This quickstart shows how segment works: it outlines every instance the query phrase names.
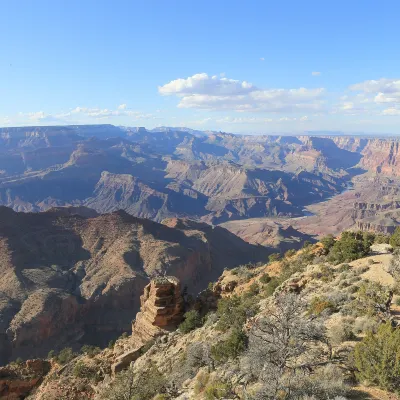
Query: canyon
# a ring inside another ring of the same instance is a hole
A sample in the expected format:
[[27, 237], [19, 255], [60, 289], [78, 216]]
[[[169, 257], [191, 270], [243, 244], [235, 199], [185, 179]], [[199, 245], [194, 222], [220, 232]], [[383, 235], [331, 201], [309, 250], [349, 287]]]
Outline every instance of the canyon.
[[224, 269], [251, 262], [265, 261], [271, 251], [264, 247], [251, 245], [221, 227], [213, 227], [204, 223], [177, 219], [166, 220], [163, 224], [134, 217], [123, 211], [94, 216], [93, 210], [81, 209], [51, 209], [46, 212], [34, 213], [16, 212], [9, 208], [0, 207], [0, 314], [0, 359], [2, 364], [20, 357], [42, 357], [51, 351], [70, 346], [74, 347], [89, 343], [104, 346], [112, 339], [131, 329], [131, 320], [140, 307], [140, 297], [151, 278], [160, 277], [166, 274], [175, 276], [189, 294], [195, 295], [207, 287], [208, 283], [219, 276]]
[[[84, 125], [80, 126], [0, 128], [0, 204], [10, 207], [16, 211], [37, 212], [60, 206], [87, 207], [101, 213], [123, 210], [132, 215], [160, 222], [166, 218], [187, 218], [215, 225], [237, 220], [266, 218], [263, 224], [276, 224], [285, 229], [293, 224], [287, 222], [308, 215], [307, 208], [328, 201], [353, 186], [357, 186], [358, 195], [354, 202], [368, 202], [368, 188], [372, 185], [381, 189], [371, 204], [397, 201], [400, 168], [398, 139], [349, 136], [315, 136], [311, 133], [297, 136], [261, 135], [237, 135], [220, 132], [206, 132], [187, 129], [162, 127], [153, 129], [121, 127], [109, 125]], [[375, 221], [364, 221], [368, 213], [357, 213], [354, 208], [350, 226], [365, 229], [375, 226], [379, 230], [379, 220], [388, 222], [390, 217], [374, 215]], [[299, 225], [294, 221], [293, 229], [307, 224], [303, 221]], [[313, 219], [306, 223], [313, 226]]]

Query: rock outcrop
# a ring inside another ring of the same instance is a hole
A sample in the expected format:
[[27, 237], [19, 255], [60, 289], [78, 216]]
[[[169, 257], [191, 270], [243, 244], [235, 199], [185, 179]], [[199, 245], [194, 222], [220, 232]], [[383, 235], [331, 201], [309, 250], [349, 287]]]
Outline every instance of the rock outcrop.
[[183, 299], [181, 291], [181, 286], [179, 280], [173, 277], [166, 277], [154, 278], [144, 289], [144, 293], [140, 299], [141, 306], [140, 311], [137, 315], [132, 327], [132, 337], [136, 340], [145, 343], [155, 337], [166, 333], [175, 330], [182, 320], [183, 316]]
[[23, 399], [36, 387], [40, 384], [44, 376], [49, 372], [51, 367], [50, 362], [38, 359], [29, 360], [24, 363], [10, 365], [6, 367], [0, 367], [0, 399], [15, 400]]

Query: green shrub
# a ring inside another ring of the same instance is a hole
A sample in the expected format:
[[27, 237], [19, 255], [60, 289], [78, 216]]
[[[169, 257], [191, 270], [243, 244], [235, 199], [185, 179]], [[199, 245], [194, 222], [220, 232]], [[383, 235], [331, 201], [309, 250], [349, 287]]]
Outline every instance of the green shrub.
[[360, 382], [366, 381], [370, 384], [376, 385], [386, 390], [395, 391], [399, 391], [400, 385], [400, 329], [394, 329], [388, 322], [380, 326], [376, 334], [370, 333], [359, 343], [355, 346], [354, 353], [354, 363], [357, 370], [356, 375]]
[[243, 295], [244, 298], [253, 297], [258, 295], [259, 293], [259, 286], [257, 282], [253, 282], [250, 286], [249, 289]]
[[205, 399], [208, 400], [224, 399], [225, 398], [231, 394], [231, 389], [229, 385], [225, 383], [218, 381], [211, 381], [206, 387], [204, 391]]
[[270, 263], [278, 261], [281, 259], [281, 254], [279, 253], [274, 253], [268, 256], [270, 257], [268, 258]]
[[390, 235], [386, 235], [381, 233], [377, 233], [379, 234], [376, 234], [374, 242], [376, 244], [389, 244], [390, 240]]
[[50, 350], [47, 356], [47, 359], [53, 359], [56, 355], [56, 354], [55, 350]]
[[308, 309], [308, 314], [311, 315], [316, 315], [316, 316], [320, 315], [323, 311], [328, 310], [332, 311], [335, 310], [335, 305], [325, 297], [324, 296], [318, 297], [320, 296], [317, 296], [312, 299]]
[[393, 234], [390, 238], [389, 242], [392, 247], [397, 248], [395, 247], [400, 247], [400, 227], [396, 227], [396, 228]]
[[321, 239], [320, 241], [324, 248], [326, 255], [334, 245], [335, 243], [335, 237], [331, 234], [329, 234]]
[[110, 340], [108, 344], [108, 348], [111, 349], [113, 349], [115, 344], [115, 340]]
[[125, 339], [129, 337], [129, 334], [127, 332], [123, 332], [121, 336], [120, 337], [121, 339]]
[[96, 373], [97, 373], [96, 369], [92, 368], [87, 365], [82, 361], [80, 361], [75, 364], [73, 371], [73, 374], [75, 377], [91, 379], [96, 378]]
[[248, 339], [246, 335], [242, 330], [234, 329], [226, 341], [222, 341], [211, 347], [211, 355], [215, 360], [220, 362], [226, 361], [229, 359], [236, 359], [246, 348]]
[[271, 277], [266, 273], [265, 273], [260, 277], [259, 281], [263, 284], [267, 284], [271, 281]]
[[258, 305], [258, 298], [253, 296], [252, 297], [246, 296], [240, 297], [236, 295], [227, 298], [223, 298], [218, 301], [217, 309], [216, 313], [219, 319], [216, 328], [222, 331], [226, 331], [231, 328], [241, 329], [247, 318], [254, 316], [257, 312], [259, 308]]
[[74, 352], [73, 352], [72, 348], [64, 348], [64, 349], [60, 351], [60, 352], [56, 357], [56, 361], [61, 364], [65, 364], [69, 362], [77, 356], [78, 355]]
[[337, 264], [344, 262], [348, 262], [364, 257], [368, 255], [372, 244], [374, 239], [374, 235], [367, 232], [343, 232], [340, 239], [335, 241], [329, 252], [329, 260]]
[[81, 353], [85, 354], [90, 357], [93, 357], [101, 352], [101, 349], [98, 347], [90, 345], [83, 345], [81, 349]]
[[377, 310], [376, 305], [384, 305], [388, 301], [389, 297], [389, 290], [379, 283], [366, 281], [368, 282], [364, 282], [359, 286], [353, 306], [359, 310], [359, 315], [366, 315], [371, 316], [376, 315]]
[[194, 310], [192, 310], [187, 312], [184, 315], [184, 320], [179, 326], [179, 330], [183, 333], [188, 333], [193, 330], [203, 325], [203, 320], [200, 315], [198, 311]]
[[194, 387], [194, 392], [197, 396], [198, 395], [204, 391], [209, 381], [210, 377], [211, 376], [207, 373], [203, 371], [199, 371], [201, 372], [197, 375], [196, 381]]
[[264, 288], [264, 293], [267, 297], [272, 296], [275, 291], [275, 290], [281, 283], [279, 279], [275, 277], [272, 277], [269, 282], [268, 282]]
[[319, 272], [313, 274], [313, 277], [319, 279], [324, 282], [329, 282], [333, 280], [334, 278], [334, 270], [329, 266], [324, 264], [320, 266], [320, 271], [317, 271]]
[[400, 297], [397, 297], [395, 301], [395, 304], [398, 306], [400, 306]]
[[341, 265], [340, 266], [337, 270], [340, 274], [341, 273], [350, 271], [351, 267], [349, 264], [345, 263]]
[[287, 250], [284, 255], [286, 257], [284, 258], [289, 258], [294, 256], [297, 252], [295, 249], [289, 249], [291, 250]]

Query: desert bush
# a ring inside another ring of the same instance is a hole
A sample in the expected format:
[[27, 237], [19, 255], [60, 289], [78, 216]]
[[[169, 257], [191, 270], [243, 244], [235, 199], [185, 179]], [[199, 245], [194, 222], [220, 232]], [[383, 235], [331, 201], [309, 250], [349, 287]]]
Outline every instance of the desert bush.
[[346, 341], [353, 340], [356, 338], [353, 332], [353, 328], [352, 321], [348, 319], [343, 318], [334, 324], [331, 325], [328, 331], [328, 336], [330, 340], [333, 345], [338, 345]]
[[163, 374], [153, 365], [147, 371], [143, 371], [139, 374], [135, 375], [131, 369], [118, 373], [115, 379], [110, 386], [105, 388], [99, 395], [99, 399], [106, 400], [148, 400], [153, 399], [155, 395], [164, 391], [167, 386], [167, 382]]
[[303, 374], [298, 374], [291, 391], [284, 399], [295, 399], [311, 397], [320, 400], [330, 400], [346, 394], [350, 391], [350, 387], [346, 384], [345, 385], [343, 374], [339, 367], [329, 364], [316, 370], [312, 375], [306, 376]]
[[258, 299], [255, 297], [242, 297], [235, 295], [228, 298], [223, 298], [218, 301], [217, 309], [216, 313], [219, 319], [217, 325], [217, 329], [224, 331], [233, 328], [241, 329], [247, 318], [254, 316], [257, 312], [259, 308], [258, 303]]
[[222, 399], [226, 398], [233, 393], [229, 384], [219, 381], [215, 381], [215, 380], [208, 383], [204, 390], [204, 396], [205, 400], [211, 400]]
[[400, 306], [400, 297], [397, 297], [395, 301], [395, 304], [398, 306]]
[[275, 291], [275, 290], [281, 283], [279, 279], [275, 277], [272, 277], [268, 283], [267, 283], [263, 289], [263, 292], [267, 297], [272, 296]]
[[83, 345], [81, 349], [81, 353], [85, 354], [90, 357], [93, 357], [101, 352], [101, 349], [98, 347], [90, 345]]
[[285, 258], [289, 258], [294, 256], [297, 252], [295, 249], [291, 249], [287, 250], [284, 254]]
[[358, 310], [361, 315], [366, 315], [371, 316], [380, 314], [384, 314], [385, 316], [390, 315], [390, 306], [391, 298], [390, 291], [386, 288], [380, 284], [376, 282], [371, 282], [367, 281], [362, 283], [359, 287], [353, 304]]
[[353, 326], [353, 333], [356, 335], [361, 333], [364, 334], [371, 332], [375, 333], [377, 330], [379, 326], [379, 322], [374, 318], [363, 316], [356, 318], [354, 323]]
[[329, 260], [337, 264], [344, 262], [352, 261], [369, 255], [370, 247], [373, 243], [374, 235], [367, 232], [343, 232], [340, 239], [336, 240], [329, 252]]
[[400, 282], [400, 249], [396, 249], [393, 254], [393, 256], [389, 265], [388, 272], [395, 280], [396, 282]]
[[370, 384], [376, 385], [384, 389], [392, 391], [399, 391], [400, 385], [400, 330], [394, 328], [388, 323], [380, 325], [376, 334], [370, 333], [359, 343], [355, 346], [354, 353], [354, 363], [357, 370], [356, 375], [358, 379], [362, 382], [366, 381]]
[[395, 248], [396, 248], [400, 247], [400, 227], [396, 227], [395, 231], [394, 232], [391, 236], [389, 240], [390, 245]]
[[196, 379], [196, 381], [194, 387], [194, 392], [197, 396], [198, 395], [204, 391], [210, 379], [210, 374], [206, 372], [202, 371], [200, 371], [197, 376]]
[[93, 380], [93, 379], [97, 380], [101, 378], [97, 374], [97, 370], [94, 368], [87, 365], [82, 361], [78, 361], [75, 365], [73, 369], [73, 375], [76, 377], [89, 379]]
[[281, 254], [279, 253], [274, 253], [270, 255], [269, 256], [268, 258], [270, 263], [278, 261], [281, 259]]
[[377, 233], [379, 234], [376, 234], [374, 242], [376, 244], [389, 244], [390, 240], [390, 235], [386, 235], [381, 233]]
[[108, 348], [111, 349], [113, 349], [115, 344], [115, 340], [110, 340], [108, 344]]
[[322, 244], [324, 248], [325, 252], [325, 254], [328, 254], [331, 248], [334, 246], [335, 242], [335, 237], [331, 234], [329, 234], [321, 239], [320, 241]]
[[260, 277], [259, 281], [263, 284], [267, 284], [271, 281], [271, 277], [266, 273], [265, 273]]
[[186, 334], [199, 327], [203, 325], [203, 320], [200, 315], [198, 311], [194, 310], [193, 310], [186, 312], [184, 315], [184, 321], [179, 325], [179, 329], [181, 332]]
[[211, 347], [211, 355], [215, 360], [219, 362], [237, 358], [247, 347], [247, 336], [243, 331], [238, 329], [234, 329], [230, 335], [226, 340], [218, 342], [217, 344]]
[[319, 266], [319, 271], [314, 273], [313, 276], [314, 278], [319, 279], [324, 282], [329, 282], [333, 280], [335, 275], [334, 274], [334, 269], [329, 266], [325, 264]]
[[323, 296], [315, 296], [311, 301], [308, 310], [308, 315], [312, 315], [317, 316], [321, 314], [326, 310], [330, 311], [334, 311], [335, 309], [335, 304], [334, 304], [325, 297]]
[[74, 352], [73, 352], [72, 348], [63, 348], [65, 349], [61, 350], [57, 356], [55, 356], [56, 361], [61, 364], [65, 364], [69, 362], [77, 356], [78, 355]]
[[248, 370], [249, 374], [261, 384], [262, 388], [257, 395], [259, 399], [277, 399], [283, 393], [289, 393], [293, 387], [294, 377], [302, 371], [307, 370], [312, 371], [322, 362], [329, 359], [329, 350], [326, 344], [325, 328], [311, 317], [304, 316], [305, 305], [299, 297], [291, 293], [287, 294], [282, 293], [268, 307], [265, 311], [265, 317], [256, 321], [251, 330], [249, 336], [248, 350], [243, 358], [242, 365], [244, 370]]
[[351, 267], [349, 264], [345, 263], [341, 264], [337, 270], [339, 273], [343, 273], [344, 272], [350, 271]]
[[189, 345], [186, 352], [185, 361], [185, 368], [192, 374], [202, 367], [210, 365], [212, 363], [211, 354], [211, 349], [209, 344], [200, 342], [194, 342]]

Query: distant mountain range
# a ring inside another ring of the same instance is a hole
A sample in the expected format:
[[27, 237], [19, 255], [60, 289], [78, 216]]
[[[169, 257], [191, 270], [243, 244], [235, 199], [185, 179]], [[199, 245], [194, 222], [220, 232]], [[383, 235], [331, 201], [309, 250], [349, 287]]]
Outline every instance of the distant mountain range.
[[168, 217], [186, 217], [215, 224], [237, 219], [271, 216], [302, 216], [304, 207], [341, 192], [352, 177], [362, 171], [370, 171], [375, 174], [396, 175], [400, 173], [397, 157], [399, 142], [394, 139], [372, 139], [355, 137], [271, 136], [249, 136], [166, 127], [150, 130], [140, 127], [132, 128], [106, 125], [0, 128], [0, 203], [19, 211], [43, 211], [55, 206], [89, 206], [102, 213], [122, 209], [136, 216], [160, 221]]

